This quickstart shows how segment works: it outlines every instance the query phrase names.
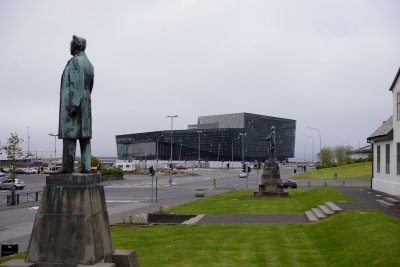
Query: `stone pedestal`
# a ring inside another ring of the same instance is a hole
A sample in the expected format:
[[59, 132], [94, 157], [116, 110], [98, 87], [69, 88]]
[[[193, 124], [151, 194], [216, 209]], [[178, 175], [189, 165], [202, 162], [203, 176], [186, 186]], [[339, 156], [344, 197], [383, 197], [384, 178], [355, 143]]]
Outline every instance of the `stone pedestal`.
[[281, 182], [278, 162], [274, 161], [267, 161], [264, 166], [262, 175], [261, 179], [261, 183], [258, 191], [254, 192], [254, 197], [287, 197], [289, 192], [285, 192], [280, 186]]
[[59, 175], [51, 175], [46, 177], [46, 185], [43, 190], [42, 201], [40, 207], [36, 216], [26, 257], [26, 262], [34, 262], [36, 266], [73, 266], [81, 264], [86, 265], [92, 265], [101, 261], [107, 262], [111, 262], [114, 251], [112, 243], [109, 221], [105, 200], [104, 189], [100, 182], [100, 176], [96, 174], [61, 174]]

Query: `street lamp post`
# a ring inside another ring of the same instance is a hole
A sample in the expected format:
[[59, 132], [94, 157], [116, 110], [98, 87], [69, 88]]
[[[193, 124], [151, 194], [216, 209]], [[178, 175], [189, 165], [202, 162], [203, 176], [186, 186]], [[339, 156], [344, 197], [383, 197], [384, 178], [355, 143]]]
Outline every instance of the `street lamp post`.
[[244, 138], [242, 138], [246, 136], [246, 133], [239, 133], [240, 137], [241, 135], [242, 143], [242, 161], [244, 161]]
[[312, 162], [314, 162], [314, 144], [313, 137], [312, 136], [304, 135], [306, 137], [311, 138], [312, 142]]
[[170, 162], [172, 165], [173, 153], [173, 119], [179, 116], [177, 115], [167, 115], [168, 118], [171, 118], [171, 151]]
[[30, 137], [31, 139], [30, 135], [29, 130], [31, 128], [27, 127], [27, 157], [31, 156], [30, 155]]
[[201, 159], [200, 154], [200, 145], [201, 135], [202, 131], [197, 131], [198, 135], [198, 158], [199, 166], [200, 168], [200, 163]]
[[53, 136], [55, 141], [54, 142], [54, 158], [56, 158], [56, 142], [58, 135], [59, 134], [55, 134], [49, 133], [49, 136]]
[[58, 135], [59, 134], [55, 134], [49, 133], [49, 136], [53, 136], [55, 141], [54, 142], [54, 169], [56, 166], [56, 142]]
[[317, 131], [319, 135], [319, 142], [320, 146], [319, 153], [320, 161], [321, 159], [321, 140], [322, 142], [320, 130], [316, 128], [312, 127], [305, 127], [316, 131]]

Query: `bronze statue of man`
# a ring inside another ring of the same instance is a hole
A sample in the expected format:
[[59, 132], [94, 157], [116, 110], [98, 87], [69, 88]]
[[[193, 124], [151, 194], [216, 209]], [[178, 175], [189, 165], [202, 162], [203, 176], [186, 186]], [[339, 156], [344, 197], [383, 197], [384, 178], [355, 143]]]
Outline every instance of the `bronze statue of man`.
[[270, 141], [270, 151], [271, 159], [275, 160], [276, 158], [276, 139], [275, 126], [271, 126], [271, 131], [269, 137], [268, 137]]
[[79, 140], [81, 152], [81, 159], [83, 163], [82, 173], [86, 173], [90, 172], [91, 162], [91, 146], [90, 142], [92, 135], [91, 98], [91, 94], [93, 86], [94, 76], [94, 69], [85, 53], [86, 43], [85, 39], [74, 35], [70, 45], [70, 52], [73, 57], [68, 62], [61, 77], [60, 100], [58, 139], [63, 139], [62, 173], [73, 173], [74, 162], [76, 151], [76, 141]]
[[270, 159], [271, 160], [275, 161], [276, 159], [276, 137], [275, 126], [271, 126], [271, 130], [268, 137], [266, 138], [260, 138], [260, 140], [265, 140], [269, 141]]

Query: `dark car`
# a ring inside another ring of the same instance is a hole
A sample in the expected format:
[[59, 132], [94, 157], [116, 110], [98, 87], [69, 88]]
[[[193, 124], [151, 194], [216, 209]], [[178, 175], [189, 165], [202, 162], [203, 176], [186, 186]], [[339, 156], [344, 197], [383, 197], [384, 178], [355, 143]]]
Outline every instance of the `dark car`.
[[283, 188], [297, 188], [297, 183], [295, 181], [288, 179], [281, 179], [281, 184], [279, 185]]

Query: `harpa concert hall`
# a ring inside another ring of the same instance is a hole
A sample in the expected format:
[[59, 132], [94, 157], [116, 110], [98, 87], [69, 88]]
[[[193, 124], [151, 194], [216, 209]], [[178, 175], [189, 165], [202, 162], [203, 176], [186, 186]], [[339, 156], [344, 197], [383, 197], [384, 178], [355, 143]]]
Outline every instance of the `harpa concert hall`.
[[117, 152], [119, 160], [169, 160], [171, 157], [171, 138], [172, 140], [172, 160], [177, 161], [241, 161], [243, 157], [245, 161], [265, 161], [269, 156], [269, 142], [260, 138], [265, 138], [269, 135], [271, 126], [275, 126], [276, 136], [276, 151], [277, 159], [281, 161], [290, 158], [294, 157], [295, 142], [296, 120], [246, 113], [231, 114], [204, 116], [198, 118], [197, 124], [189, 125], [187, 130], [169, 130], [119, 135], [116, 136]]

